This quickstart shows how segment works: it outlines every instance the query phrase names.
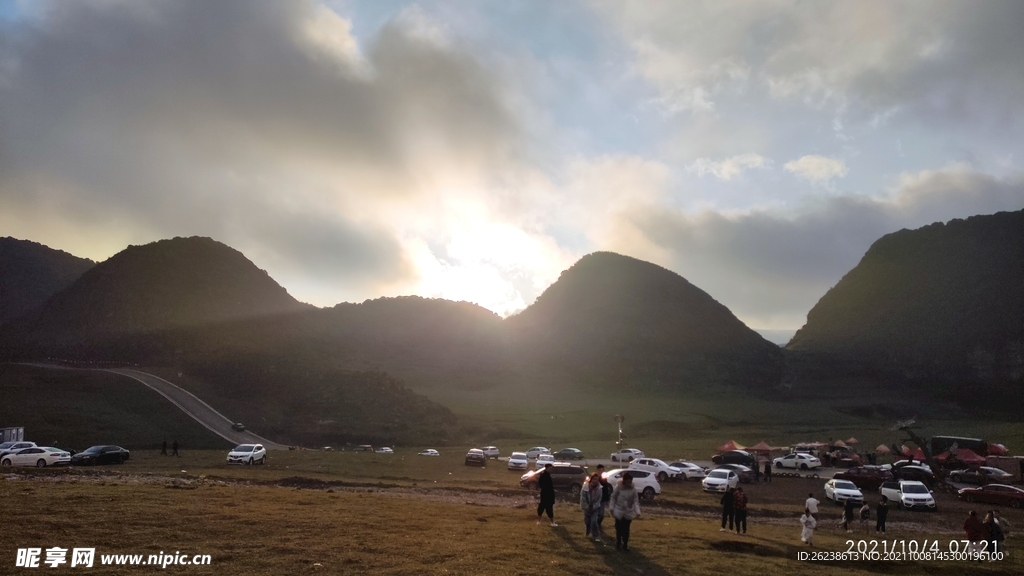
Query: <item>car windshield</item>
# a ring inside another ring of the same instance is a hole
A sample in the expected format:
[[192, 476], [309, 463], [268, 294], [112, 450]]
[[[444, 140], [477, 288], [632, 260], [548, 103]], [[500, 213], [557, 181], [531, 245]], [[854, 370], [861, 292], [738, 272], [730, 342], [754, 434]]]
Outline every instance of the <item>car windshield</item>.
[[239, 452], [249, 452], [253, 451], [254, 447], [253, 445], [239, 445], [232, 451]]
[[847, 481], [837, 481], [835, 484], [835, 488], [839, 489], [848, 490], [857, 490], [856, 485], [851, 482]]
[[513, 453], [510, 457], [510, 459], [515, 460], [525, 460], [526, 458], [526, 454], [524, 453]]
[[723, 479], [728, 478], [728, 471], [722, 470], [716, 470], [711, 472], [710, 477], [714, 478]]
[[93, 446], [84, 451], [86, 453], [98, 453], [102, 451], [105, 447], [106, 446]]
[[905, 485], [901, 488], [904, 493], [917, 494], [925, 494], [929, 493], [927, 488], [923, 485]]
[[7, 449], [11, 447], [16, 443], [14, 442], [5, 442], [1, 444], [0, 445], [0, 450], [5, 449]]

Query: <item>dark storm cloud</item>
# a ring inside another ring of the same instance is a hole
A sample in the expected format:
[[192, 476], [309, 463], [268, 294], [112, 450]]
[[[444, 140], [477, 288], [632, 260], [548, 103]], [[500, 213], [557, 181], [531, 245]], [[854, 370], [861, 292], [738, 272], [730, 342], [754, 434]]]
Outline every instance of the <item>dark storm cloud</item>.
[[665, 211], [649, 212], [634, 222], [650, 240], [667, 253], [669, 266], [731, 308], [754, 327], [793, 328], [800, 326], [807, 311], [847, 272], [854, 267], [873, 242], [888, 233], [973, 214], [1024, 209], [1024, 180], [1003, 181], [956, 168], [906, 177], [890, 200], [839, 196], [826, 199], [791, 217], [762, 211], [734, 217], [713, 213], [692, 217]]
[[516, 154], [517, 128], [499, 93], [501, 86], [471, 57], [415, 32], [415, 22], [394, 20], [362, 51], [351, 37], [347, 22], [313, 2], [181, 2], [142, 3], [58, 2], [47, 5], [40, 18], [4, 24], [0, 48], [0, 209], [39, 213], [45, 204], [48, 217], [99, 222], [113, 214], [132, 220], [149, 239], [182, 234], [203, 234], [253, 246], [295, 269], [348, 278], [351, 283], [389, 281], [411, 273], [393, 230], [374, 217], [374, 201], [413, 195], [423, 166], [451, 156], [486, 168]]

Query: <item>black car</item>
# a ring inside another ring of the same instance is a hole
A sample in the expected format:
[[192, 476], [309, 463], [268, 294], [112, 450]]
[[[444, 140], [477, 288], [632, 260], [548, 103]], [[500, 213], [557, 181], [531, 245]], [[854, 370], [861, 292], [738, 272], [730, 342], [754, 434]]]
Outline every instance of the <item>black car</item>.
[[556, 460], [580, 460], [585, 459], [584, 453], [578, 449], [574, 448], [565, 448], [554, 453], [553, 455]]
[[469, 465], [486, 466], [486, 456], [483, 451], [484, 450], [474, 448], [468, 451], [465, 457], [465, 465]]
[[726, 469], [734, 471], [738, 476], [741, 483], [750, 483], [755, 481], [755, 474], [752, 468], [741, 464], [723, 464], [716, 467], [716, 469]]
[[930, 488], [934, 487], [936, 480], [935, 475], [928, 469], [923, 467], [907, 465], [901, 467], [892, 469], [892, 473], [897, 480], [905, 480], [920, 481]]
[[949, 479], [954, 482], [961, 483], [969, 483], [982, 485], [990, 483], [1000, 483], [1004, 484], [1013, 481], [1013, 475], [997, 468], [985, 466], [981, 466], [976, 468], [970, 468], [952, 471], [949, 475]]
[[118, 446], [108, 445], [101, 445], [97, 446], [93, 446], [82, 452], [76, 454], [72, 456], [71, 465], [77, 465], [119, 464], [122, 464], [130, 458], [130, 452], [127, 450]]
[[[553, 487], [557, 490], [567, 490], [574, 495], [578, 495], [588, 475], [586, 468], [577, 465], [561, 464], [554, 464], [548, 469], [552, 479]], [[544, 468], [528, 472], [521, 477], [520, 486], [536, 491], [539, 486], [539, 477]]]
[[712, 457], [712, 462], [717, 465], [726, 464], [739, 464], [753, 468], [757, 463], [755, 458], [750, 453], [743, 450], [731, 450], [716, 455]]

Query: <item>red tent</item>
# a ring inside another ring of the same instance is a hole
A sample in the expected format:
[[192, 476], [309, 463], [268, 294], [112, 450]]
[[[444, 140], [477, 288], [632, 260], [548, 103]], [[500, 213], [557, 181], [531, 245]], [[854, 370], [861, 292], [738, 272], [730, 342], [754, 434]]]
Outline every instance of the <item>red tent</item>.
[[743, 445], [736, 443], [735, 440], [731, 440], [716, 449], [719, 452], [724, 452], [734, 450], [741, 450], [745, 449]]
[[859, 442], [858, 441], [855, 437], [852, 437], [848, 439], [844, 442], [848, 445], [855, 445]]
[[918, 447], [912, 450], [908, 446], [904, 445], [901, 448], [901, 452], [903, 456], [917, 460], [923, 462], [926, 458], [924, 453], [922, 449]]
[[891, 453], [891, 449], [885, 445], [881, 444], [874, 450], [878, 453]]
[[848, 445], [841, 440], [838, 440], [833, 443], [834, 448], [835, 447], [845, 447]]
[[1004, 445], [996, 443], [992, 443], [987, 446], [988, 455], [1004, 456], [1009, 454], [1009, 451]]
[[[956, 459], [970, 465], [984, 465], [987, 459], [967, 448], [957, 448]], [[947, 451], [934, 457], [938, 461], [946, 461], [950, 456], [950, 452]]]
[[751, 447], [747, 448], [748, 451], [755, 452], [770, 453], [771, 451], [780, 450], [781, 448], [769, 446], [765, 441], [761, 441], [761, 442]]

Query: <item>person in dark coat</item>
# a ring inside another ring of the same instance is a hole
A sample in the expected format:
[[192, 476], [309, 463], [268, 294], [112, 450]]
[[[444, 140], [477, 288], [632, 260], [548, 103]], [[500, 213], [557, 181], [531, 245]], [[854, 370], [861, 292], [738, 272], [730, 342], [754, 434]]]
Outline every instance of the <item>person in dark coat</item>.
[[965, 521], [963, 527], [966, 537], [969, 542], [969, 552], [981, 563], [982, 542], [988, 539], [988, 532], [986, 526], [977, 516], [975, 511], [971, 510], [968, 517]]
[[764, 474], [765, 482], [771, 482], [772, 474], [772, 470], [770, 461], [765, 461], [764, 466]]
[[994, 554], [1002, 549], [1002, 546], [1005, 536], [1000, 524], [996, 520], [991, 510], [986, 516], [983, 523], [987, 531], [989, 545], [987, 550], [990, 554]]
[[842, 527], [848, 533], [852, 532], [852, 524], [855, 520], [856, 508], [855, 503], [852, 498], [848, 498], [845, 503]]
[[602, 506], [598, 521], [599, 528], [603, 522], [605, 514], [605, 510], [610, 500], [613, 488], [609, 482], [604, 478], [605, 466], [602, 464], [598, 464], [596, 470], [599, 476], [602, 487]]
[[761, 467], [760, 462], [755, 462], [753, 467], [754, 477], [754, 482], [760, 482], [761, 472]]
[[164, 439], [162, 443], [161, 452], [159, 453], [163, 456], [167, 456], [168, 455], [167, 450], [168, 445], [167, 444], [166, 439]]
[[558, 527], [553, 518], [553, 506], [555, 502], [555, 493], [552, 479], [550, 474], [551, 464], [546, 464], [543, 472], [539, 475], [538, 484], [540, 491], [540, 500], [537, 511], [537, 524], [541, 523], [542, 514], [546, 512], [550, 521], [551, 527]]
[[726, 531], [727, 521], [729, 531], [733, 530], [734, 526], [734, 518], [735, 514], [734, 510], [735, 496], [734, 488], [728, 487], [720, 502], [722, 506], [722, 519], [720, 531]]
[[176, 456], [180, 456], [178, 452], [179, 445], [178, 444], [177, 440], [175, 439], [172, 444], [172, 455]]
[[886, 525], [885, 527], [888, 511], [889, 511], [888, 498], [883, 495], [876, 508], [876, 531], [884, 534], [886, 530]]
[[741, 534], [741, 526], [742, 528], [742, 534], [746, 533], [747, 524], [746, 520], [747, 516], [747, 497], [742, 488], [738, 487], [734, 494], [735, 526], [737, 534]]

